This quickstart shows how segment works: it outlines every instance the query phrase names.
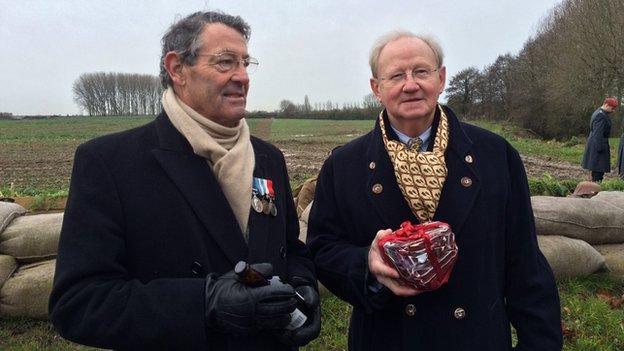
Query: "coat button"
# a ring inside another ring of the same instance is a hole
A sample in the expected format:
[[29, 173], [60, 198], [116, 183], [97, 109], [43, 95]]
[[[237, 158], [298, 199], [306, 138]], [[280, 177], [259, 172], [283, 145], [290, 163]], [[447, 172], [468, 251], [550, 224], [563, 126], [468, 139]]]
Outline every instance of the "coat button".
[[377, 183], [373, 185], [372, 189], [373, 193], [378, 194], [382, 193], [383, 189], [383, 186], [381, 184]]
[[279, 250], [280, 257], [283, 259], [285, 259], [287, 255], [287, 252], [285, 247], [283, 246], [281, 246]]
[[466, 155], [465, 157], [465, 161], [470, 164], [473, 163], [473, 157], [470, 155]]
[[462, 177], [460, 183], [461, 181], [461, 185], [465, 187], [470, 187], [472, 184], [472, 179], [468, 177]]
[[374, 169], [376, 168], [376, 163], [373, 161], [372, 160], [369, 164], [369, 169], [373, 170]]
[[463, 319], [466, 317], [466, 313], [464, 309], [460, 307], [459, 307], [455, 309], [454, 313], [454, 317], [459, 320]]
[[415, 308], [414, 304], [407, 304], [405, 307], [405, 314], [410, 317], [415, 315], [416, 311], [416, 306]]
[[201, 274], [202, 270], [202, 266], [199, 262], [196, 261], [192, 263], [191, 270], [192, 274], [198, 276]]

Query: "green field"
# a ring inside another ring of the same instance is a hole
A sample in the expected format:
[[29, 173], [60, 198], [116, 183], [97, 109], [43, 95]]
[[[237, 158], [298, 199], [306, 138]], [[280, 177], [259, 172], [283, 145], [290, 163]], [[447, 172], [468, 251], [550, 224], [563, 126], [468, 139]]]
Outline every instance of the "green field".
[[[67, 117], [46, 120], [0, 121], [0, 197], [23, 194], [55, 197], [66, 195], [75, 148], [80, 144], [95, 137], [141, 125], [153, 119], [149, 117], [131, 118], [125, 117], [88, 118]], [[566, 331], [564, 351], [604, 350], [609, 351], [624, 350], [624, 306], [614, 306], [607, 296], [624, 298], [624, 280], [601, 275], [558, 282]], [[369, 131], [374, 121], [291, 120], [278, 119], [274, 120], [249, 120], [252, 133], [275, 144], [285, 153], [293, 187], [308, 177], [317, 173], [328, 152], [335, 147]], [[0, 350], [88, 350], [89, 348], [67, 342], [59, 337], [48, 322], [42, 321], [0, 319]], [[544, 163], [561, 162], [577, 166], [583, 154], [584, 138], [573, 139], [568, 142], [544, 141], [529, 137], [524, 132], [506, 124], [476, 121], [472, 122], [502, 135], [522, 154], [543, 159]], [[350, 306], [331, 296], [323, 297], [323, 325], [321, 337], [303, 350], [345, 350]], [[530, 180], [531, 191], [537, 194], [566, 195], [579, 179], [570, 180], [566, 175], [540, 175]], [[602, 185], [609, 189], [624, 190], [624, 182], [612, 179]], [[613, 164], [618, 140], [614, 137], [611, 141]]]

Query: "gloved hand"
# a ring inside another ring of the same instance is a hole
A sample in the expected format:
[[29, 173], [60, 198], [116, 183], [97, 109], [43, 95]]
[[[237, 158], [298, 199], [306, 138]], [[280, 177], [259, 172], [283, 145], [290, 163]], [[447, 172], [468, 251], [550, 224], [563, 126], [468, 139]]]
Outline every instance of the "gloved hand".
[[[290, 323], [290, 315], [296, 307], [296, 301], [293, 287], [278, 280], [274, 281], [269, 285], [252, 288], [241, 283], [235, 273], [231, 271], [219, 277], [212, 273], [207, 276], [205, 288], [205, 309], [206, 325], [210, 329], [236, 334], [249, 334], [265, 329], [282, 329]], [[272, 272], [271, 264], [259, 264], [251, 266], [265, 276], [270, 276]]]
[[294, 330], [288, 330], [286, 329], [275, 332], [277, 339], [282, 343], [291, 346], [304, 346], [319, 336], [321, 323], [320, 306], [320, 301], [318, 293], [315, 287], [308, 282], [300, 278], [296, 277], [290, 282], [297, 287], [295, 289], [305, 300], [304, 307], [302, 311], [308, 317], [304, 325]]

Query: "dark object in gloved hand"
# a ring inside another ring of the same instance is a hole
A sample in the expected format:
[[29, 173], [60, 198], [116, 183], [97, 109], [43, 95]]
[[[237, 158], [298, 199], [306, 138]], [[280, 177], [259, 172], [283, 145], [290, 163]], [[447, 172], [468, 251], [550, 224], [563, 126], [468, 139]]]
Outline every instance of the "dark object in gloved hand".
[[[265, 286], [255, 287], [249, 287], [242, 283], [234, 272], [231, 271], [219, 277], [212, 273], [207, 276], [205, 288], [205, 310], [206, 324], [209, 329], [217, 330], [228, 333], [239, 334], [248, 334], [267, 329], [281, 329], [287, 326], [291, 319], [290, 315], [296, 307], [296, 301], [293, 287], [278, 281]], [[272, 272], [272, 266], [268, 264], [255, 264], [251, 266], [266, 276], [270, 276]]]
[[282, 343], [291, 346], [304, 346], [319, 336], [321, 323], [320, 306], [320, 301], [318, 292], [315, 287], [310, 284], [306, 281], [303, 285], [297, 285], [305, 282], [300, 278], [296, 277], [292, 279], [291, 283], [296, 286], [295, 291], [302, 296], [305, 301], [301, 307], [301, 302], [298, 306], [307, 317], [305, 324], [297, 329], [291, 330], [286, 329], [275, 332], [277, 339]]

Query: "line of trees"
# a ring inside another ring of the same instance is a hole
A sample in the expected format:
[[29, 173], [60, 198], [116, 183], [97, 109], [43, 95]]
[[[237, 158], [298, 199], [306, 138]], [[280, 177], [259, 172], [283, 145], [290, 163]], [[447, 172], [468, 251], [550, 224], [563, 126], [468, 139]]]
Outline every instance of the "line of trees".
[[82, 111], [91, 116], [143, 115], [154, 115], [159, 113], [161, 109], [161, 100], [162, 89], [159, 78], [153, 75], [142, 74], [94, 72], [96, 73], [84, 73], [74, 82], [73, 87], [74, 100]]
[[[383, 106], [377, 100], [372, 93], [364, 96], [362, 103], [346, 103], [340, 104], [329, 101], [322, 103], [317, 103], [311, 104], [307, 95], [304, 98], [303, 104], [296, 104], [289, 100], [282, 100], [279, 105], [279, 110], [270, 117], [283, 118], [308, 119], [325, 119], [348, 120], [376, 119]], [[251, 113], [248, 117], [263, 117], [262, 113]]]
[[483, 118], [493, 120], [509, 120], [546, 138], [568, 139], [572, 136], [585, 135], [589, 128], [589, 117], [594, 110], [601, 105], [605, 96], [615, 96], [621, 100], [624, 95], [624, 0], [564, 0], [552, 10], [541, 23], [536, 34], [526, 41], [521, 51], [516, 55], [507, 54], [499, 56], [493, 63], [482, 70], [472, 67], [464, 69], [450, 79], [446, 92], [448, 104], [460, 114], [468, 118]]

